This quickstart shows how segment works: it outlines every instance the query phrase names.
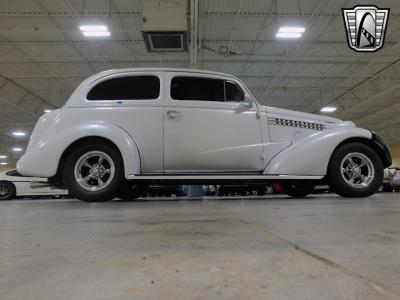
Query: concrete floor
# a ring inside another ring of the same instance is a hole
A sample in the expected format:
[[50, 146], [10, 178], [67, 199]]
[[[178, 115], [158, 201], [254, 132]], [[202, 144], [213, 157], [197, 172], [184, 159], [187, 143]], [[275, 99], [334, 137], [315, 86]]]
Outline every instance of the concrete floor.
[[62, 300], [67, 299], [294, 299], [400, 299], [400, 194], [377, 194], [367, 199], [344, 199], [334, 195], [315, 195], [305, 200], [278, 197], [192, 201], [141, 201], [89, 204], [70, 200], [14, 201], [0, 202], [0, 296], [1, 300], [18, 299]]

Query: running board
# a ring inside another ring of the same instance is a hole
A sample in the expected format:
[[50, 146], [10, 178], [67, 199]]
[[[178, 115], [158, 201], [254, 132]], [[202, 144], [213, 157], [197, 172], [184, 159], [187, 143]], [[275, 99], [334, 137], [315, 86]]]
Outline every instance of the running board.
[[218, 175], [167, 175], [169, 174], [161, 175], [128, 175], [127, 179], [132, 180], [267, 180], [320, 180], [325, 176], [305, 175], [222, 175], [224, 174]]

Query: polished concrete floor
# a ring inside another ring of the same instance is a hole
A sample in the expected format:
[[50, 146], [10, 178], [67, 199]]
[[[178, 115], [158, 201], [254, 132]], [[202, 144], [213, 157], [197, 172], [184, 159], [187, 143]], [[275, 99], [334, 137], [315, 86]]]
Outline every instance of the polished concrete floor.
[[284, 299], [400, 299], [400, 193], [382, 193], [366, 199], [344, 199], [334, 195], [314, 195], [307, 199], [290, 199], [285, 197], [204, 199], [200, 200], [111, 202], [102, 204], [89, 204], [71, 200], [23, 200], [0, 202], [0, 299], [38, 299], [42, 300], [87, 299]]

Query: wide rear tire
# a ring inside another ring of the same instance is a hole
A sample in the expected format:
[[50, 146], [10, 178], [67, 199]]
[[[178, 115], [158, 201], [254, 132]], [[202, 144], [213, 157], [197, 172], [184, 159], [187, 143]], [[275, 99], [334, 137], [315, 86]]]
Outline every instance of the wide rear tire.
[[72, 195], [81, 200], [87, 202], [103, 202], [111, 200], [116, 197], [121, 188], [122, 184], [125, 182], [123, 161], [120, 153], [112, 144], [101, 141], [92, 141], [89, 143], [82, 143], [76, 146], [68, 155], [63, 166], [62, 175], [63, 173], [63, 180], [67, 188]]

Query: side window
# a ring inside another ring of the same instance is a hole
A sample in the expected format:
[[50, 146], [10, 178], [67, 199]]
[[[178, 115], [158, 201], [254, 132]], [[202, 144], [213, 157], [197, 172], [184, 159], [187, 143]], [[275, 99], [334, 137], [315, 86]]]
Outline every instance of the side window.
[[209, 101], [218, 101], [223, 102], [225, 101], [224, 92], [224, 81], [220, 79], [216, 79], [199, 77], [185, 77], [174, 77], [171, 82], [171, 98], [177, 100], [186, 100]]
[[225, 87], [226, 97], [226, 101], [232, 101], [237, 102], [244, 101], [244, 94], [242, 90], [236, 83], [228, 81], [225, 81]]
[[144, 75], [146, 76], [131, 76], [114, 78], [101, 82], [91, 89], [87, 95], [87, 100], [145, 100], [158, 99], [160, 92], [160, 79], [156, 76]]

